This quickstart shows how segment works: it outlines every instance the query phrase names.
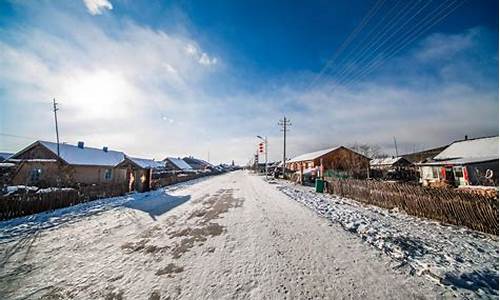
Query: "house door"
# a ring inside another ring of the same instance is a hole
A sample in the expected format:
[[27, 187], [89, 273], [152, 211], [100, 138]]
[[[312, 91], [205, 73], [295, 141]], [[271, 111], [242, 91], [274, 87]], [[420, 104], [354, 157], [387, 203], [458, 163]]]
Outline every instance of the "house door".
[[453, 167], [451, 166], [446, 166], [445, 169], [445, 180], [450, 184], [455, 184], [455, 178], [453, 172]]
[[129, 181], [129, 192], [134, 190], [135, 188], [135, 179], [134, 172], [130, 169], [127, 170]]

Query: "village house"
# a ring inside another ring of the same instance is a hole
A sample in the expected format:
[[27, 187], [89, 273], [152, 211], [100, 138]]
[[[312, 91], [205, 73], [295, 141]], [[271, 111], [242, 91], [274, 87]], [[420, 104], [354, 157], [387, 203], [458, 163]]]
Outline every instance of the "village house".
[[102, 184], [127, 184], [127, 168], [117, 166], [124, 160], [125, 156], [123, 152], [112, 151], [105, 147], [101, 149], [85, 147], [83, 142], [79, 142], [77, 146], [64, 143], [59, 145], [59, 156], [58, 153], [58, 143], [43, 141], [36, 141], [12, 156], [9, 161], [17, 164], [18, 166], [16, 171], [12, 178], [12, 184], [19, 185], [32, 185], [42, 187], [59, 186], [68, 186]]
[[189, 165], [190, 165], [193, 170], [200, 172], [208, 172], [215, 168], [214, 167], [214, 166], [206, 161], [189, 156], [190, 157], [184, 157], [183, 160]]
[[414, 170], [413, 165], [410, 161], [401, 156], [395, 157], [375, 158], [370, 161], [370, 178], [379, 178], [395, 180], [408, 180], [414, 178]]
[[153, 159], [148, 159], [125, 156], [125, 159], [116, 167], [123, 167], [127, 168], [127, 174], [129, 190], [132, 191], [145, 192], [150, 190], [152, 186], [153, 173], [157, 171], [162, 171], [165, 167], [165, 163], [161, 161], [156, 161]]
[[193, 168], [181, 158], [167, 157], [162, 161], [166, 163], [165, 164], [167, 170], [179, 172], [194, 172]]
[[349, 178], [367, 178], [369, 169], [369, 163], [370, 159], [350, 149], [343, 146], [340, 146], [304, 154], [303, 154], [293, 158], [286, 162], [286, 168], [295, 171], [301, 171], [305, 174], [309, 172], [320, 172], [320, 167], [323, 166], [324, 174], [326, 176]]
[[451, 145], [437, 155], [432, 160], [418, 164], [421, 177], [420, 181], [424, 186], [433, 185], [450, 185], [459, 187], [464, 186], [498, 186], [499, 154], [499, 139], [497, 135], [496, 137], [491, 137], [472, 139], [466, 139], [452, 143]]

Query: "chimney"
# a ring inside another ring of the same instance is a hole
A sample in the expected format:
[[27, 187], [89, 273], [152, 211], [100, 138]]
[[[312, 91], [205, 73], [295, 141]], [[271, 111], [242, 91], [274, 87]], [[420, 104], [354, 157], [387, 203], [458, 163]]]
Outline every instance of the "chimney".
[[83, 141], [79, 141], [78, 144], [78, 148], [83, 149], [84, 147], [84, 142]]
[[108, 152], [108, 147], [106, 146], [104, 146], [103, 149], [104, 152]]
[[465, 138], [463, 139], [468, 140], [468, 135], [465, 135]]

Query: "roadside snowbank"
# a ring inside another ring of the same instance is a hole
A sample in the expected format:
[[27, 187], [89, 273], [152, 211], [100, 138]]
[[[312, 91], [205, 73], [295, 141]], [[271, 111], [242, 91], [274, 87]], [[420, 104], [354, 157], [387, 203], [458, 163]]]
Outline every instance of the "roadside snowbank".
[[353, 200], [325, 194], [315, 193], [312, 188], [292, 184], [288, 182], [280, 181], [275, 187], [293, 199], [312, 209], [321, 216], [339, 224], [345, 229], [359, 236], [365, 241], [384, 252], [392, 258], [401, 262], [401, 267], [410, 267], [410, 271], [419, 275], [424, 275], [454, 289], [467, 296], [486, 298], [498, 298], [499, 271], [498, 262], [498, 238], [477, 232], [462, 227], [442, 225], [437, 222], [410, 216], [395, 210], [391, 211], [377, 207], [363, 205]]
[[[156, 198], [167, 193], [173, 192], [179, 189], [183, 189], [206, 180], [213, 176], [208, 176], [192, 180], [171, 185], [153, 191], [142, 193], [131, 193], [125, 196], [106, 198], [91, 201], [55, 210], [17, 218], [0, 222], [0, 244], [12, 241], [20, 236], [31, 234], [39, 230], [48, 229], [64, 224], [82, 220], [83, 218], [119, 207], [126, 206], [128, 202], [133, 201], [139, 202], [147, 199]], [[28, 188], [34, 191], [41, 191], [36, 187], [32, 187], [18, 186], [16, 190], [22, 188]]]

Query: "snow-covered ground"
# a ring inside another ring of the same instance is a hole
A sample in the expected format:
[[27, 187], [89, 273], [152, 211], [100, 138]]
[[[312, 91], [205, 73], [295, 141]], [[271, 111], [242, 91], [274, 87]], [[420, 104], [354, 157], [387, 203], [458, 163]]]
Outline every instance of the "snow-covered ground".
[[313, 188], [297, 185], [284, 181], [274, 181], [278, 189], [293, 199], [312, 209], [321, 216], [340, 225], [348, 231], [353, 233], [369, 244], [382, 251], [401, 263], [402, 267], [407, 266], [411, 272], [420, 275], [425, 275], [431, 279], [457, 290], [460, 296], [470, 297], [498, 298], [499, 271], [498, 264], [498, 237], [476, 232], [463, 227], [442, 225], [437, 222], [407, 215], [403, 212], [393, 211], [369, 205], [365, 205], [352, 200], [332, 195], [315, 193]]
[[[287, 192], [297, 200], [308, 193], [287, 185], [269, 185], [260, 178], [241, 171], [181, 184], [152, 192], [100, 200], [33, 216], [0, 222], [0, 299], [268, 299], [311, 299], [315, 298], [382, 299], [423, 299], [450, 298], [459, 294], [447, 287], [420, 276], [413, 276], [398, 262], [384, 254], [338, 224], [317, 216], [316, 212], [306, 208], [277, 189]], [[485, 289], [485, 297], [494, 295]]]

